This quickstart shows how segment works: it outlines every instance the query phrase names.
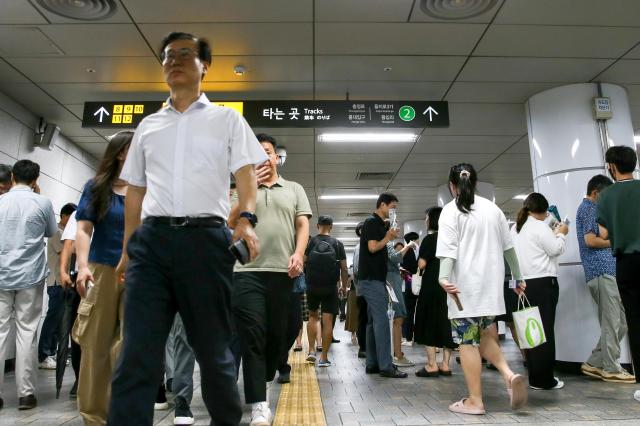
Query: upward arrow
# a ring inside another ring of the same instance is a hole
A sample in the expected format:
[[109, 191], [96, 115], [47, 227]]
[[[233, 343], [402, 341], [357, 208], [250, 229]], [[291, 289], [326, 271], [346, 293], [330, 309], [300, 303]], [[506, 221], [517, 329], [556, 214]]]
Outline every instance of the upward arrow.
[[423, 115], [429, 114], [429, 120], [430, 122], [433, 121], [433, 117], [432, 116], [433, 114], [438, 115], [438, 113], [435, 109], [430, 106], [423, 112]]
[[103, 107], [100, 108], [100, 109], [96, 111], [93, 115], [95, 116], [99, 114], [99, 117], [98, 117], [100, 124], [103, 120], [103, 116], [105, 113], [108, 117], [110, 115], [107, 110]]

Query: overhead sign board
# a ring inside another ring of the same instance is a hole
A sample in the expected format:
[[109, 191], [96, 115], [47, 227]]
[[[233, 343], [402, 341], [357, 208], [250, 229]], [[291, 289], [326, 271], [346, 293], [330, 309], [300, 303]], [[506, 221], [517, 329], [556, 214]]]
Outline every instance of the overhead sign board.
[[[266, 101], [218, 102], [214, 103], [232, 108], [239, 112], [251, 126], [270, 128], [319, 128], [334, 127], [357, 128], [406, 128], [449, 127], [448, 103], [443, 101]], [[135, 128], [144, 117], [157, 111], [165, 104], [161, 101], [131, 102], [85, 102], [82, 127]]]

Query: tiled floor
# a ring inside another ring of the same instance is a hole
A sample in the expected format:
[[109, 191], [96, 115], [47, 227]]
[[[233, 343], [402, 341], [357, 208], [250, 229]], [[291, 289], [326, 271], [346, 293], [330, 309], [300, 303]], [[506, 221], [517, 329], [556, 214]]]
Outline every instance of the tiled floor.
[[[640, 402], [633, 401], [632, 394], [640, 385], [609, 384], [579, 376], [561, 375], [566, 384], [562, 391], [530, 391], [529, 406], [516, 414], [509, 409], [507, 394], [497, 372], [487, 370], [483, 371], [483, 386], [487, 415], [478, 417], [457, 415], [449, 412], [446, 407], [453, 401], [465, 396], [465, 385], [459, 365], [452, 364], [454, 376], [434, 379], [418, 378], [413, 374], [425, 360], [424, 349], [404, 347], [406, 355], [419, 366], [405, 369], [410, 375], [408, 379], [385, 379], [364, 374], [364, 362], [356, 357], [356, 348], [349, 343], [349, 334], [343, 331], [341, 323], [335, 336], [343, 341], [333, 346], [331, 357], [335, 366], [325, 369], [318, 369], [317, 374], [326, 418], [328, 425], [408, 425], [481, 423], [504, 424], [587, 424], [640, 425]], [[0, 411], [0, 425], [82, 425], [74, 402], [67, 397], [73, 374], [68, 370], [62, 397], [56, 401], [54, 387], [54, 372], [39, 370], [39, 405], [36, 409], [20, 412], [16, 410], [15, 381], [12, 374], [7, 376], [5, 386], [5, 408]], [[193, 407], [197, 425], [209, 425], [209, 419], [200, 394], [199, 375], [196, 371]], [[516, 371], [523, 372], [522, 364], [518, 360], [519, 355], [511, 340], [507, 340], [504, 346], [512, 366]], [[156, 412], [155, 425], [173, 425], [173, 412]], [[275, 384], [272, 393], [271, 406], [274, 414], [280, 387]], [[244, 424], [248, 423], [250, 411], [245, 406]]]

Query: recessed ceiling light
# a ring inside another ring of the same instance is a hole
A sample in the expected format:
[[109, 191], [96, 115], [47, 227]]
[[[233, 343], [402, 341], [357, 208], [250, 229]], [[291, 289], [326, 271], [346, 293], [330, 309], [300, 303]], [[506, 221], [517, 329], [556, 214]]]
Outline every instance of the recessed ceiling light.
[[56, 15], [76, 20], [87, 21], [96, 21], [103, 20], [110, 17], [115, 14], [117, 7], [115, 0], [36, 0], [39, 6]]
[[420, 5], [421, 10], [427, 15], [437, 19], [446, 20], [459, 20], [471, 18], [482, 14], [493, 8], [496, 4], [498, 0], [421, 0]]
[[318, 135], [318, 141], [323, 142], [415, 142], [418, 136], [412, 133], [326, 133]]
[[93, 68], [86, 68], [86, 72], [89, 73], [94, 73], [97, 71]]
[[245, 74], [247, 70], [245, 69], [247, 68], [242, 65], [238, 65], [234, 67], [233, 71], [235, 75], [240, 76], [244, 75]]
[[385, 67], [382, 69], [386, 72], [392, 71], [392, 67], [388, 66], [386, 67]]
[[336, 226], [355, 226], [359, 223], [357, 222], [339, 221], [337, 222], [333, 222], [333, 225]]
[[515, 196], [514, 195], [513, 199], [518, 200], [525, 200], [528, 196], [528, 194], [519, 194]]
[[636, 136], [638, 135], [634, 136], [634, 142], [636, 143], [640, 143], [640, 136]]
[[358, 237], [338, 237], [337, 239], [341, 241], [360, 241], [360, 238]]
[[326, 195], [322, 195], [318, 198], [321, 200], [358, 200], [373, 199], [377, 199], [379, 195], [373, 194], [360, 194], [346, 195], [342, 194], [338, 195], [339, 194], [332, 195], [328, 194]]

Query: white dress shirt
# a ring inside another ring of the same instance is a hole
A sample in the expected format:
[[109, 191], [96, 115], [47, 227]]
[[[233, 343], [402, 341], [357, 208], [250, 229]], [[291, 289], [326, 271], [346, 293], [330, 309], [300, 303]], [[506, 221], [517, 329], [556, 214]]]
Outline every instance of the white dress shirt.
[[530, 216], [529, 217], [518, 234], [515, 227], [511, 231], [521, 271], [525, 280], [530, 279], [546, 277], [557, 277], [558, 269], [558, 258], [564, 251], [566, 238], [564, 234], [554, 234], [553, 230], [544, 222]]
[[213, 105], [203, 93], [183, 114], [172, 108], [170, 98], [165, 108], [143, 119], [136, 130], [120, 177], [133, 185], [147, 188], [142, 207], [142, 218], [153, 216], [196, 217], [217, 216], [227, 220], [230, 209], [229, 194], [230, 174], [249, 164], [257, 165], [267, 160], [267, 156], [244, 118], [232, 109]]
[[513, 247], [507, 221], [502, 211], [492, 202], [476, 194], [469, 213], [465, 214], [459, 211], [454, 200], [447, 204], [443, 209], [439, 219], [439, 229], [436, 254], [438, 258], [453, 258], [455, 262], [450, 281], [457, 285], [460, 292], [459, 297], [464, 309], [460, 312], [451, 297], [447, 297], [449, 318], [465, 318], [500, 315], [505, 313], [504, 294], [504, 251]]

